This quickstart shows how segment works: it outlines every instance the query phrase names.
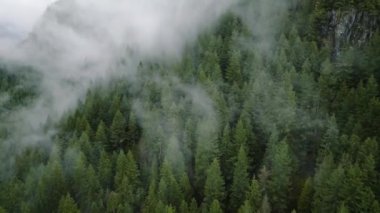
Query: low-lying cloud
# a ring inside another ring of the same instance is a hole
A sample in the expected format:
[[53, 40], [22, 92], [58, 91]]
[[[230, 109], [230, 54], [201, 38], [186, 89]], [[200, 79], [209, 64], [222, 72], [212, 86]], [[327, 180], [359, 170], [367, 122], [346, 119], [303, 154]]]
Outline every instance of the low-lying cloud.
[[[94, 80], [101, 78], [106, 78], [115, 70], [114, 65], [122, 58], [133, 57], [138, 60], [158, 58], [178, 57], [186, 44], [196, 39], [198, 33], [209, 26], [230, 7], [233, 1], [229, 0], [116, 0], [109, 1], [93, 0], [61, 0], [51, 5], [26, 39], [4, 57], [31, 65], [43, 74], [42, 91], [44, 91], [43, 97], [49, 96], [49, 105], [51, 109], [43, 111], [52, 113], [54, 111], [58, 117], [69, 107], [74, 105], [79, 97], [83, 95]], [[123, 71], [133, 73], [134, 68], [130, 68]], [[130, 59], [129, 63], [136, 62]], [[38, 109], [43, 105], [39, 104]]]
[[[17, 142], [18, 146], [34, 144], [49, 140], [49, 135], [44, 132], [42, 127], [48, 117], [54, 122], [58, 121], [64, 113], [75, 107], [80, 99], [84, 98], [86, 92], [95, 82], [104, 80], [115, 74], [126, 75], [130, 80], [135, 78], [137, 64], [142, 60], [171, 59], [178, 59], [186, 45], [194, 41], [201, 32], [211, 26], [235, 2], [231, 0], [112, 0], [108, 1], [98, 0], [59, 0], [50, 6], [36, 24], [26, 38], [15, 47], [3, 52], [0, 57], [9, 62], [31, 66], [42, 76], [39, 89], [41, 93], [38, 99], [28, 106], [11, 114], [9, 121], [18, 129], [14, 129], [15, 134], [3, 146], [3, 150], [10, 150], [4, 147]], [[198, 90], [191, 87], [190, 93]], [[203, 104], [194, 99], [194, 104]]]

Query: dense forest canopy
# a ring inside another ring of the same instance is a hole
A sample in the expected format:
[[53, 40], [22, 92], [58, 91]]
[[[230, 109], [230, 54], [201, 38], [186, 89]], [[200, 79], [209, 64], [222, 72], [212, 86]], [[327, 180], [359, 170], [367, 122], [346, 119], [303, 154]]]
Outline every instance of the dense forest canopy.
[[[0, 71], [0, 212], [207, 212], [214, 213], [221, 212], [260, 213], [275, 212], [380, 212], [380, 53], [380, 2], [376, 0], [325, 0], [291, 1], [285, 6], [275, 1], [243, 0], [240, 4], [223, 15], [216, 25], [204, 31], [194, 43], [188, 44], [180, 59], [167, 60], [151, 59], [138, 61], [134, 78], [127, 75], [115, 75], [106, 83], [94, 83], [79, 102], [77, 107], [68, 111], [56, 122], [48, 118], [42, 128], [50, 141], [29, 136], [33, 143], [18, 142], [20, 135], [30, 136], [28, 132], [17, 132], [17, 114], [30, 106], [38, 106], [38, 98], [42, 93], [39, 83], [43, 77], [31, 66], [10, 64], [1, 60]], [[130, 69], [121, 58], [116, 69]]]

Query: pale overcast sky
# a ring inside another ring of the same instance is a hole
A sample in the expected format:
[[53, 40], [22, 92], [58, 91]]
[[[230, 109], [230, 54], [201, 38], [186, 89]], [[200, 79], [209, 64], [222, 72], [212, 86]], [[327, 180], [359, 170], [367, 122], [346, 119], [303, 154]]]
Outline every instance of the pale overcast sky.
[[5, 24], [9, 24], [23, 31], [27, 31], [31, 29], [31, 28], [49, 4], [55, 0], [0, 0], [0, 23]]
[[48, 5], [56, 0], [0, 0], [0, 46], [4, 46], [8, 45], [13, 42], [17, 42], [17, 40], [22, 39], [32, 28], [38, 19], [42, 14]]

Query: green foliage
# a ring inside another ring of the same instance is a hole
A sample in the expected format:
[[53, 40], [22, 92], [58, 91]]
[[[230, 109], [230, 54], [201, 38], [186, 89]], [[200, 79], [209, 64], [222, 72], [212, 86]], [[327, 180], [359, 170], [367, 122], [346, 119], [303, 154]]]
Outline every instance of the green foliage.
[[6, 213], [7, 212], [4, 208], [0, 207], [0, 213]]
[[65, 195], [67, 196], [62, 197], [59, 203], [58, 209], [58, 213], [80, 213], [80, 210], [79, 210], [77, 205], [73, 199], [70, 195], [70, 194]]
[[243, 206], [241, 206], [238, 212], [239, 213], [248, 213], [255, 212], [248, 201], [245, 201]]
[[312, 200], [313, 193], [312, 182], [311, 178], [307, 178], [303, 186], [302, 191], [299, 198], [298, 197], [298, 202], [297, 211], [301, 213], [306, 212], [310, 212], [311, 208]]
[[183, 194], [177, 180], [174, 175], [172, 171], [170, 164], [166, 161], [165, 160], [161, 168], [160, 175], [161, 176], [158, 187], [158, 196], [159, 198], [163, 203], [170, 204], [173, 206], [179, 207], [181, 202], [183, 199]]
[[234, 52], [230, 53], [230, 57], [228, 65], [226, 72], [226, 78], [228, 82], [232, 84], [235, 83], [241, 83], [242, 79], [241, 68], [240, 61], [241, 57], [240, 52], [236, 51], [232, 51]]
[[241, 206], [245, 199], [245, 192], [247, 192], [249, 187], [248, 167], [248, 163], [247, 156], [244, 147], [245, 146], [241, 146], [237, 157], [237, 161], [235, 165], [234, 173], [233, 178], [233, 182], [231, 187], [231, 191], [229, 208], [233, 211], [235, 211]]
[[211, 204], [210, 208], [209, 213], [221, 213], [223, 212], [221, 208], [218, 200], [213, 200], [213, 202]]
[[204, 203], [207, 205], [211, 205], [211, 203], [215, 200], [220, 201], [218, 202], [223, 202], [225, 197], [225, 183], [221, 173], [220, 168], [219, 161], [215, 158], [209, 167], [207, 171], [207, 176], [205, 184], [204, 193]]
[[66, 192], [65, 182], [61, 164], [57, 160], [53, 159], [49, 161], [49, 162], [38, 184], [37, 192], [36, 197], [37, 195], [37, 202], [35, 203], [36, 211], [48, 211], [57, 207], [61, 198]]
[[112, 124], [110, 128], [110, 144], [113, 150], [114, 149], [119, 148], [123, 146], [125, 142], [126, 138], [126, 129], [125, 131], [126, 125], [125, 119], [123, 115], [120, 111], [116, 111], [115, 115], [113, 119]]
[[339, 201], [342, 197], [342, 180], [344, 173], [343, 169], [340, 166], [336, 169], [332, 168], [334, 167], [331, 156], [327, 156], [323, 161], [319, 167], [317, 174], [315, 176], [315, 182], [314, 189], [315, 187], [315, 192], [313, 200], [313, 209], [315, 212], [336, 211], [340, 204]]
[[262, 201], [261, 208], [260, 207], [260, 212], [265, 213], [269, 213], [271, 212], [271, 208], [270, 204], [268, 200], [268, 197], [265, 195]]
[[6, 184], [1, 184], [1, 188], [0, 189], [2, 193], [0, 193], [0, 202], [3, 209], [4, 207], [4, 212], [8, 212], [6, 211], [13, 212], [18, 211], [19, 207], [18, 205], [21, 201], [22, 197], [23, 185], [21, 181], [16, 179], [8, 181]]
[[246, 196], [246, 200], [244, 204], [245, 207], [247, 201], [248, 205], [249, 203], [249, 207], [250, 207], [252, 212], [257, 212], [260, 208], [262, 201], [262, 195], [259, 183], [255, 178], [253, 178]]
[[[34, 97], [38, 96], [40, 79], [30, 67], [0, 66], [0, 160], [10, 163], [0, 165], [0, 212], [181, 212], [185, 213], [208, 212], [295, 212], [354, 212], [379, 212], [380, 186], [380, 131], [380, 96], [379, 85], [380, 33], [369, 33], [365, 39], [343, 45], [339, 54], [332, 58], [333, 45], [328, 34], [333, 12], [341, 19], [354, 8], [363, 20], [377, 15], [380, 8], [378, 1], [338, 0], [294, 1], [289, 13], [283, 17], [283, 27], [270, 30], [277, 31], [271, 38], [262, 38], [251, 27], [260, 28], [256, 20], [245, 17], [250, 14], [245, 0], [240, 5], [246, 13], [230, 12], [222, 17], [217, 26], [200, 35], [196, 44], [187, 46], [180, 61], [144, 60], [139, 64], [135, 79], [110, 79], [109, 84], [96, 85], [89, 90], [77, 109], [67, 112], [59, 123], [55, 123], [49, 118], [44, 126], [53, 142], [47, 146], [18, 147], [19, 143], [9, 143], [8, 137], [18, 138], [13, 121], [25, 106], [34, 106]], [[265, 51], [260, 41], [272, 40], [272, 47]], [[379, 29], [378, 22], [371, 27]], [[368, 26], [363, 26], [363, 34]]]
[[269, 158], [271, 163], [270, 166], [269, 194], [270, 201], [272, 205], [272, 209], [279, 212], [284, 211], [287, 207], [287, 199], [289, 192], [291, 172], [292, 171], [291, 164], [291, 160], [288, 145], [284, 140], [280, 142], [270, 144], [269, 150], [270, 154]]
[[100, 145], [105, 146], [108, 144], [108, 140], [106, 132], [106, 127], [103, 121], [101, 121], [98, 126], [96, 132], [95, 137], [95, 141], [100, 144]]

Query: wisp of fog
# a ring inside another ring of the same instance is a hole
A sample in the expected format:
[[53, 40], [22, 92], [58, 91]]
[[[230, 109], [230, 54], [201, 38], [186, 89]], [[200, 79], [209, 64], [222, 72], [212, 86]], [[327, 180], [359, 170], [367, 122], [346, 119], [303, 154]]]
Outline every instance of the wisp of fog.
[[[15, 48], [9, 49], [0, 56], [7, 62], [26, 65], [34, 68], [42, 77], [39, 90], [41, 94], [33, 103], [11, 114], [8, 119], [13, 125], [15, 134], [3, 144], [4, 148], [16, 142], [18, 147], [34, 144], [48, 144], [50, 135], [45, 133], [41, 128], [48, 118], [53, 122], [57, 122], [65, 112], [75, 107], [80, 99], [84, 98], [86, 92], [95, 81], [107, 80], [111, 76], [115, 74], [123, 75], [130, 79], [134, 79], [137, 64], [142, 60], [178, 59], [184, 47], [196, 39], [199, 33], [211, 26], [235, 2], [231, 0], [113, 0], [109, 1], [95, 0], [61, 0], [50, 5], [26, 39], [19, 43]], [[195, 94], [189, 86], [189, 97], [197, 97], [194, 102], [207, 99], [203, 93]], [[124, 62], [123, 69], [119, 67], [121, 58]], [[201, 107], [205, 103], [199, 103]], [[167, 81], [162, 81], [163, 85]]]

